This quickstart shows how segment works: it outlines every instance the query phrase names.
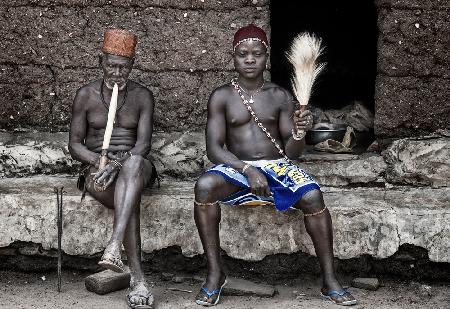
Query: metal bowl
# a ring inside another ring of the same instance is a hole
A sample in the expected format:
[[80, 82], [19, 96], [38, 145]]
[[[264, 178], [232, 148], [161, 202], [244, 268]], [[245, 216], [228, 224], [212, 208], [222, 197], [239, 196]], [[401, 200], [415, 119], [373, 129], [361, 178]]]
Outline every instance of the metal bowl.
[[314, 145], [324, 141], [328, 139], [332, 139], [341, 142], [345, 135], [347, 125], [343, 124], [319, 123], [314, 125], [313, 129], [309, 130], [306, 135], [305, 139], [306, 143], [310, 145]]

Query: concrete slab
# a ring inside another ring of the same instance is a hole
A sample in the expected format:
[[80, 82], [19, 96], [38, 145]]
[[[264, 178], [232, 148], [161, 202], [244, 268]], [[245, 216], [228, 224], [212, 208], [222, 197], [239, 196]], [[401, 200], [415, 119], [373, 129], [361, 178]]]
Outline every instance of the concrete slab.
[[[342, 259], [352, 258], [367, 254], [377, 258], [385, 258], [395, 253], [401, 245], [406, 243], [426, 248], [431, 261], [450, 263], [450, 188], [433, 189], [426, 187], [420, 188], [406, 187], [384, 188], [355, 188], [347, 189], [323, 187], [325, 201], [331, 211], [334, 225], [335, 256]], [[42, 176], [36, 177], [0, 179], [0, 247], [6, 247], [17, 240], [41, 244], [45, 251], [57, 247], [56, 218], [56, 198], [53, 192], [53, 185], [64, 186], [66, 193], [64, 197], [64, 232], [62, 246], [65, 253], [73, 255], [90, 255], [103, 251], [112, 229], [113, 212], [103, 207], [89, 196], [81, 203], [79, 193], [75, 187], [76, 178], [63, 176]], [[229, 257], [251, 261], [260, 260], [269, 255], [301, 251], [314, 255], [312, 243], [304, 228], [302, 214], [297, 211], [277, 212], [271, 207], [251, 208], [222, 206], [221, 245]], [[165, 180], [160, 188], [146, 191], [142, 199], [141, 228], [144, 253], [178, 245], [186, 257], [203, 253], [193, 218], [193, 182], [178, 182]]]

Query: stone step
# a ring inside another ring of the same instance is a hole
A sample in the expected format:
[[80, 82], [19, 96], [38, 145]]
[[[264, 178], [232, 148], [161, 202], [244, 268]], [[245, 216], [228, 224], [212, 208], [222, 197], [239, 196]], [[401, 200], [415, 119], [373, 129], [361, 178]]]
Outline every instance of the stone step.
[[[42, 174], [70, 173], [76, 174], [81, 164], [71, 158], [67, 148], [68, 140], [68, 133], [25, 133], [13, 134], [0, 132], [0, 177], [21, 177]], [[183, 133], [177, 132], [170, 133], [156, 132], [152, 139], [152, 149], [151, 156], [160, 175], [169, 175], [178, 179], [186, 179], [195, 178], [203, 172], [211, 164], [206, 156], [204, 136], [204, 132], [187, 132]], [[387, 167], [382, 156], [375, 154], [367, 154], [362, 156], [343, 154], [320, 154], [306, 154], [300, 158], [304, 161], [298, 164], [313, 175], [321, 184], [331, 186], [345, 186], [351, 184], [384, 183], [383, 175]]]
[[[334, 255], [345, 260], [367, 254], [377, 258], [389, 257], [397, 251], [399, 246], [406, 243], [426, 248], [431, 261], [450, 263], [450, 188], [433, 189], [428, 187], [360, 188], [347, 189], [324, 187], [324, 199], [332, 214], [334, 226]], [[53, 186], [64, 186], [63, 250], [70, 255], [91, 255], [102, 251], [112, 230], [113, 211], [105, 208], [89, 196], [80, 203], [80, 193], [76, 188], [76, 178], [64, 175], [0, 179], [0, 247], [6, 247], [16, 241], [30, 242], [42, 245], [45, 251], [57, 247], [56, 213], [56, 197], [53, 191]], [[314, 255], [312, 243], [304, 228], [302, 214], [297, 211], [278, 212], [271, 207], [261, 207], [255, 208], [222, 206], [221, 246], [230, 257], [251, 261], [260, 260], [269, 255], [301, 251]], [[173, 246], [179, 246], [186, 257], [203, 253], [193, 218], [193, 181], [180, 182], [167, 180], [162, 182], [160, 189], [145, 190], [141, 207], [141, 229], [143, 251], [150, 252]]]
[[[431, 137], [402, 139], [394, 141], [381, 155], [374, 153], [366, 153], [361, 155], [345, 154], [310, 153], [306, 152], [299, 159], [299, 165], [310, 173], [324, 186], [373, 185], [379, 186], [387, 182], [406, 185], [430, 185], [434, 187], [450, 187], [450, 137]], [[68, 173], [76, 174], [80, 164], [71, 158], [67, 148], [68, 140], [68, 133], [64, 132], [56, 133], [40, 132], [18, 133], [10, 133], [0, 132], [0, 177], [20, 177], [43, 174]], [[175, 177], [179, 179], [188, 179], [197, 177], [212, 163], [206, 158], [204, 132], [154, 132], [151, 156], [160, 174]]]

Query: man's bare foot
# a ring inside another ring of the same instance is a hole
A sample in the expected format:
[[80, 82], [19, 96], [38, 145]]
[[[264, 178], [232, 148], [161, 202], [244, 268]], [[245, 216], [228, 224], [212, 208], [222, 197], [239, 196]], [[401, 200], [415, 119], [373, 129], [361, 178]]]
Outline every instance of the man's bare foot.
[[110, 242], [106, 248], [105, 247], [104, 253], [101, 258], [101, 259], [98, 264], [103, 267], [112, 271], [121, 273], [125, 271], [125, 267], [121, 259], [120, 245], [114, 242]]
[[321, 290], [321, 295], [328, 300], [338, 305], [348, 306], [357, 304], [357, 300], [345, 289], [341, 285], [336, 278], [333, 278], [324, 280], [324, 284]]
[[134, 283], [131, 279], [130, 286], [130, 291], [127, 297], [127, 303], [130, 308], [134, 308], [147, 309], [153, 308], [154, 298], [153, 294], [147, 286], [145, 280], [139, 281]]

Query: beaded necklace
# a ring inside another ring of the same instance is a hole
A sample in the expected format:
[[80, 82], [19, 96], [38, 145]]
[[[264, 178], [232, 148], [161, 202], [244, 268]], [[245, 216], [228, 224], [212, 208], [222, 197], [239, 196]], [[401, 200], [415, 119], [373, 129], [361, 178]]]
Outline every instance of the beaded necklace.
[[238, 93], [242, 100], [242, 101], [246, 108], [252, 116], [257, 125], [265, 134], [268, 138], [274, 145], [277, 149], [280, 155], [284, 157], [284, 158], [287, 162], [292, 163], [292, 162], [287, 156], [284, 151], [281, 147], [276, 141], [276, 139], [271, 136], [270, 132], [266, 129], [257, 116], [250, 105], [248, 100], [246, 99], [241, 90], [241, 88], [237, 81], [237, 78], [233, 78], [235, 79], [232, 79], [231, 83], [234, 88]]
[[246, 94], [251, 98], [248, 101], [249, 104], [253, 104], [254, 102], [253, 97], [261, 91], [265, 84], [265, 80], [264, 80], [261, 86], [251, 94], [245, 90], [242, 86], [238, 84], [240, 89]]

